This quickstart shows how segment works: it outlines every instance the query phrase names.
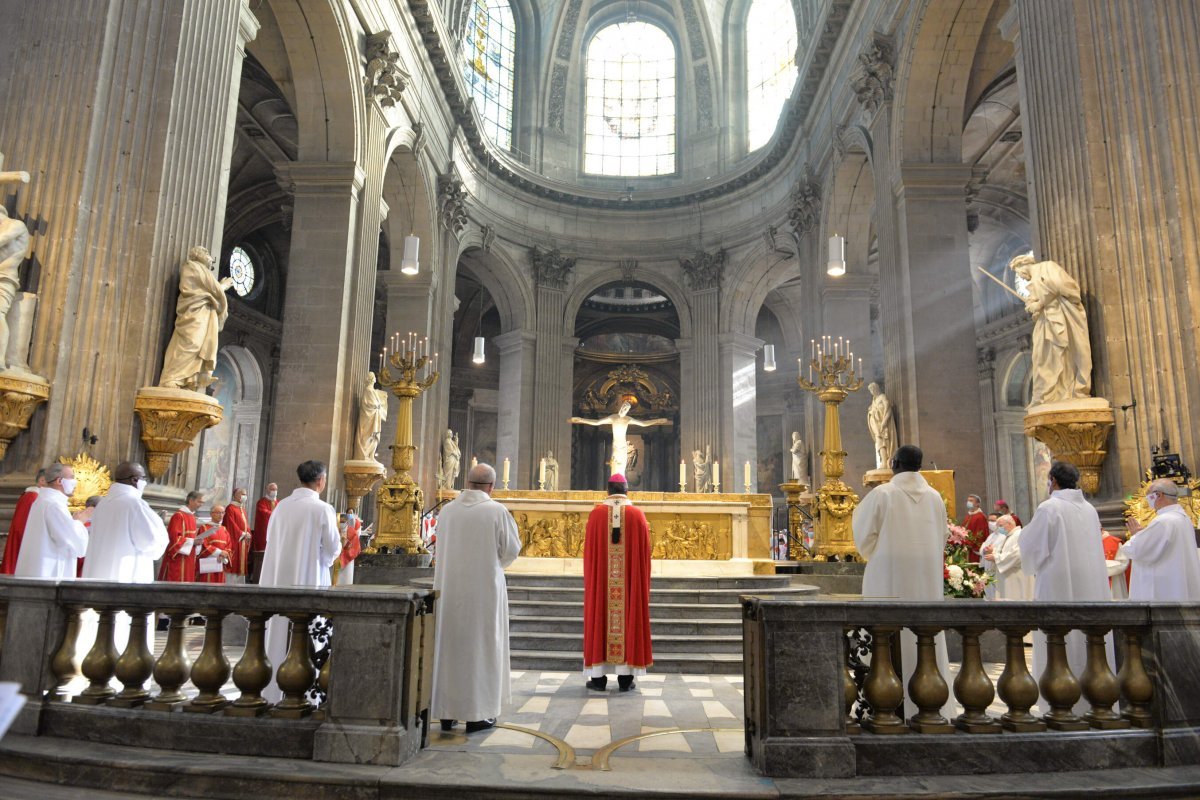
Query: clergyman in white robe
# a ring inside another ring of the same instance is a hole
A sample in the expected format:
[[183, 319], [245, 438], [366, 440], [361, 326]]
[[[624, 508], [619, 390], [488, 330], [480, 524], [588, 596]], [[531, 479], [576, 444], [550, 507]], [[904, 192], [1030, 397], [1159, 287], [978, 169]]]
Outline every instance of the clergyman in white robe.
[[432, 719], [475, 721], [494, 719], [510, 699], [510, 662], [507, 590], [503, 569], [515, 560], [522, 549], [517, 526], [507, 508], [490, 498], [490, 486], [480, 472], [494, 472], [487, 464], [477, 464], [468, 475], [468, 487], [440, 511], [437, 528], [438, 533], [434, 588], [440, 592], [437, 609], [431, 711]]
[[[1194, 602], [1200, 599], [1200, 560], [1195, 557], [1196, 544], [1194, 527], [1186, 512], [1175, 499], [1176, 495], [1165, 495], [1166, 491], [1179, 491], [1170, 480], [1153, 483], [1147, 497], [1160, 493], [1156, 499], [1156, 517], [1144, 528], [1135, 533], [1120, 549], [1133, 563], [1129, 599], [1136, 601]], [[1170, 488], [1164, 488], [1164, 484], [1170, 484]]]
[[[997, 600], [1023, 601], [1033, 600], [1034, 595], [1034, 578], [1023, 569], [1019, 544], [1023, 528], [1018, 526], [1010, 530], [994, 552], [997, 573]], [[1006, 515], [997, 524], [1004, 524], [1003, 520], [1008, 519], [1014, 526], [1016, 521]]]
[[82, 523], [72, 519], [68, 506], [68, 496], [54, 485], [38, 488], [38, 496], [31, 508], [14, 575], [18, 577], [29, 577], [74, 580], [76, 576], [77, 559], [85, 555], [88, 538], [87, 530]]
[[[990, 522], [991, 528], [988, 537], [980, 544], [980, 565], [987, 575], [991, 576], [996, 580], [986, 586], [984, 596], [986, 600], [999, 600], [999, 585], [998, 574], [995, 556], [1006, 537], [1006, 531], [998, 526], [996, 522]], [[985, 554], [991, 551], [991, 557]]]
[[[944, 549], [948, 531], [945, 504], [940, 495], [919, 472], [921, 452], [917, 450], [914, 470], [896, 472], [890, 481], [871, 490], [854, 511], [852, 522], [855, 544], [860, 554], [868, 560], [863, 578], [862, 599], [869, 600], [943, 601]], [[916, 666], [917, 650], [915, 634], [906, 629], [900, 635], [906, 719], [912, 717], [919, 710], [908, 697], [908, 683]], [[951, 683], [947, 650], [943, 633], [937, 635], [936, 640], [937, 665], [944, 679]], [[940, 712], [949, 719], [954, 713], [953, 701], [949, 699]], [[897, 459], [906, 446], [897, 451]]]
[[[333, 507], [320, 499], [318, 492], [324, 487], [325, 479], [323, 474], [316, 487], [302, 486], [278, 504], [270, 519], [259, 585], [281, 587], [327, 587], [331, 585], [330, 567], [341, 552], [341, 540]], [[266, 633], [267, 656], [276, 671], [284, 659], [288, 648], [290, 622], [286, 617], [274, 616], [268, 622]], [[283, 697], [273, 675], [270, 683], [263, 693], [264, 698], [273, 703], [279, 702]]]
[[[1077, 488], [1059, 488], [1052, 471], [1051, 495], [1047, 500], [1040, 504], [1033, 517], [1023, 528], [1019, 541], [1023, 568], [1035, 575], [1034, 600], [1042, 602], [1098, 602], [1111, 600], [1098, 514]], [[1086, 637], [1082, 631], [1074, 630], [1066, 637], [1068, 665], [1078, 680], [1086, 665]], [[1033, 677], [1039, 682], [1047, 662], [1046, 636], [1040, 630], [1033, 633]], [[1090, 707], [1082, 695], [1073, 712], [1079, 716]], [[1051, 709], [1043, 697], [1039, 706], [1044, 713]], [[1112, 667], [1111, 633], [1109, 634], [1109, 662]]]

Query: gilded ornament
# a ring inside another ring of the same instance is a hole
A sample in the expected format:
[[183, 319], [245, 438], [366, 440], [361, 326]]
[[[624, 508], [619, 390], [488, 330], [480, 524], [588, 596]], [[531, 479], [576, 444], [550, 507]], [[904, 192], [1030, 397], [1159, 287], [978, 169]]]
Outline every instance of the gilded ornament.
[[[1147, 478], [1124, 502], [1124, 517], [1133, 518], [1143, 526], [1147, 525], [1156, 517], [1156, 511], [1147, 504], [1145, 497], [1150, 485], [1154, 479], [1149, 469], [1146, 474]], [[1196, 493], [1200, 492], [1200, 479], [1190, 478], [1187, 482], [1188, 494], [1178, 497], [1179, 506], [1188, 514], [1194, 527], [1200, 527], [1200, 496]]]
[[1081, 474], [1080, 487], [1087, 494], [1096, 494], [1100, 486], [1100, 471], [1107, 452], [1105, 448], [1108, 436], [1115, 423], [1113, 411], [1107, 400], [1100, 398], [1086, 398], [1033, 407], [1024, 417], [1025, 434], [1043, 443], [1049, 448], [1054, 459], [1069, 462], [1077, 466]]
[[152, 478], [159, 478], [166, 472], [173, 457], [188, 449], [201, 431], [220, 423], [223, 415], [222, 407], [216, 399], [194, 391], [157, 387], [143, 387], [137, 391], [134, 409], [142, 422], [142, 439], [147, 451], [147, 468]]
[[31, 417], [38, 405], [47, 401], [50, 394], [50, 384], [45, 380], [33, 374], [0, 374], [0, 461], [6, 454], [8, 445], [21, 432], [27, 428]]
[[69, 509], [73, 514], [81, 511], [89, 497], [106, 495], [112, 482], [109, 469], [87, 454], [81, 453], [72, 458], [60, 457], [59, 462], [72, 467], [77, 484], [76, 489], [69, 499]]

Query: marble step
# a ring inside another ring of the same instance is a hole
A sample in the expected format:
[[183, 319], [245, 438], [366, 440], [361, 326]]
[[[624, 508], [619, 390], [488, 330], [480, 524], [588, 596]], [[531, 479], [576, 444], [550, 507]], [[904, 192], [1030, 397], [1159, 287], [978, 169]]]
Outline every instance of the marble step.
[[[653, 636], [666, 635], [686, 635], [709, 636], [719, 635], [742, 636], [742, 622], [740, 618], [686, 619], [658, 619], [651, 617], [651, 631]], [[510, 621], [510, 633], [538, 632], [557, 633], [572, 633], [578, 636], [582, 636], [583, 624], [582, 616], [571, 618], [552, 616], [511, 616]]]
[[[815, 587], [801, 586], [797, 587], [774, 588], [767, 590], [749, 591], [745, 589], [660, 589], [652, 585], [650, 595], [651, 602], [717, 604], [739, 604], [739, 598], [750, 594], [784, 596], [797, 599], [818, 594]], [[508, 585], [508, 597], [513, 600], [583, 601], [583, 585], [572, 587], [524, 587]]]
[[[702, 618], [741, 619], [741, 605], [725, 603], [719, 604], [684, 603], [652, 603], [650, 607], [651, 617], [663, 619], [685, 619]], [[510, 618], [521, 616], [554, 616], [566, 619], [583, 619], [583, 603], [581, 599], [577, 601], [510, 600], [509, 605]]]
[[[657, 635], [652, 632], [652, 647], [656, 657], [662, 653], [742, 653], [742, 639], [741, 635], [731, 636], [680, 635]], [[518, 633], [510, 631], [510, 650], [545, 650], [560, 651], [567, 650], [579, 654], [582, 650], [582, 633], [534, 632], [522, 632]]]
[[[742, 674], [742, 654], [738, 653], [655, 653], [651, 671], [661, 673], [704, 674]], [[526, 650], [510, 650], [512, 670], [528, 670], [582, 672], [582, 651]]]

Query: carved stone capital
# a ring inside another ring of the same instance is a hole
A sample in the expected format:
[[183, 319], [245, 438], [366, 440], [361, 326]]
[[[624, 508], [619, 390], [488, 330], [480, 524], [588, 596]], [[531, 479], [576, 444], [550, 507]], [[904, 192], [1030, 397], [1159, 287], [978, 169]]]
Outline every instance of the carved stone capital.
[[460, 234], [465, 228], [467, 224], [466, 203], [467, 193], [461, 180], [451, 174], [443, 174], [438, 177], [439, 222], [442, 227], [452, 231], [456, 235]]
[[851, 74], [850, 81], [857, 100], [869, 114], [873, 114], [883, 105], [892, 100], [894, 69], [894, 47], [891, 38], [875, 32], [870, 41], [857, 58], [857, 63]]
[[494, 227], [490, 225], [483, 225], [480, 230], [481, 238], [481, 248], [484, 253], [489, 253], [494, 242], [496, 237], [496, 231]]
[[21, 432], [27, 429], [30, 418], [38, 405], [47, 401], [50, 394], [50, 384], [44, 379], [33, 374], [19, 373], [15, 374], [0, 374], [0, 461], [5, 457], [8, 445]]
[[137, 391], [134, 409], [142, 423], [142, 439], [147, 451], [147, 469], [152, 478], [158, 478], [165, 474], [173, 457], [189, 448], [200, 432], [221, 422], [223, 415], [223, 408], [216, 399], [195, 391], [157, 387], [143, 387]]
[[990, 379], [994, 376], [996, 351], [992, 346], [977, 347], [977, 363], [980, 379]]
[[806, 179], [796, 184], [792, 192], [789, 219], [790, 223], [796, 235], [801, 236], [817, 227], [820, 221], [821, 203], [821, 195], [820, 186], [812, 180]]
[[693, 291], [702, 291], [720, 288], [726, 261], [726, 252], [723, 248], [714, 253], [700, 252], [691, 257], [681, 257], [679, 261], [688, 288]]
[[531, 257], [535, 283], [539, 286], [557, 289], [566, 289], [570, 281], [577, 259], [565, 257], [557, 248], [547, 250], [535, 245], [531, 252]]
[[394, 107], [409, 84], [410, 74], [400, 65], [400, 54], [393, 49], [390, 30], [383, 30], [376, 33], [367, 35], [365, 42], [365, 56], [367, 61], [364, 82], [367, 99], [375, 100], [382, 108]]

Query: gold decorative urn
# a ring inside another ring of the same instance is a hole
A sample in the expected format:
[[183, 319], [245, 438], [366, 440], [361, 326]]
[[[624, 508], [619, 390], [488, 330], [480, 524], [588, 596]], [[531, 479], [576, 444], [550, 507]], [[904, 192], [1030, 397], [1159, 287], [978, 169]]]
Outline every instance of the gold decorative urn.
[[142, 423], [142, 439], [147, 451], [147, 468], [150, 476], [157, 479], [167, 472], [172, 458], [190, 447], [200, 432], [221, 422], [223, 415], [222, 407], [216, 399], [194, 391], [148, 386], [137, 390], [134, 409]]

